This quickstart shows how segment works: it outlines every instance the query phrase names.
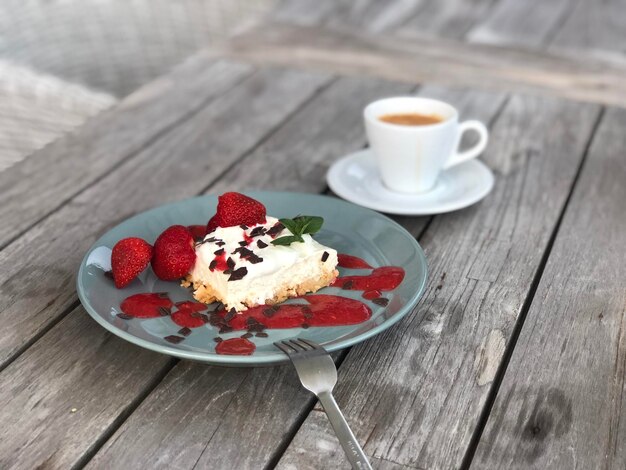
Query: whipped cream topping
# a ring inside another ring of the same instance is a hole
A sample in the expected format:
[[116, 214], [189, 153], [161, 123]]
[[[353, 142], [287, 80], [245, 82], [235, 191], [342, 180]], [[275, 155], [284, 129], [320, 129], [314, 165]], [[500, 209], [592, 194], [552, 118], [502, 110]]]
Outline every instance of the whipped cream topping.
[[[213, 273], [221, 273], [226, 279], [231, 278], [231, 273], [245, 266], [247, 273], [241, 278], [249, 281], [253, 279], [274, 274], [286, 266], [291, 265], [314, 254], [328, 249], [317, 242], [308, 234], [303, 235], [304, 242], [297, 242], [287, 246], [276, 246], [271, 243], [274, 239], [292, 234], [289, 230], [283, 227], [280, 231], [270, 230], [280, 222], [275, 217], [266, 216], [266, 223], [247, 227], [243, 226], [219, 227], [205, 236], [204, 241], [196, 247], [197, 260], [192, 274], [193, 278], [206, 278], [207, 270]], [[226, 272], [219, 269], [220, 257], [222, 264], [225, 260], [232, 259], [231, 266]]]

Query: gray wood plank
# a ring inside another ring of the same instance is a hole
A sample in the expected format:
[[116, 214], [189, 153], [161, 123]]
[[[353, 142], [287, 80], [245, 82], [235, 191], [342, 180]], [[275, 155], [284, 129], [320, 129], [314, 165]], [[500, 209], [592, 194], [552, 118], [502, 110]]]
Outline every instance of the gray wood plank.
[[[156, 380], [171, 367], [172, 360], [166, 356], [140, 349], [108, 333], [93, 322], [82, 308], [78, 308], [67, 317], [16, 361], [0, 374], [0, 421], [0, 467], [4, 469], [69, 468], [79, 462], [81, 458], [114, 423], [130, 410], [141, 395]], [[215, 381], [219, 381], [219, 370], [213, 376]]]
[[[251, 370], [238, 387], [232, 401], [217, 421], [206, 425], [215, 432], [200, 433], [193, 427], [176, 430], [180, 435], [176, 442], [169, 442], [171, 420], [167, 416], [155, 417], [152, 410], [167, 408], [173, 397], [166, 392], [168, 381], [158, 388], [103, 447], [90, 464], [90, 468], [107, 468], [110, 462], [125, 462], [134, 467], [167, 467], [190, 468], [196, 460], [199, 468], [260, 468], [272, 462], [313, 403], [312, 397], [300, 387], [296, 377], [289, 368], [262, 369]], [[326, 167], [343, 152], [362, 146], [364, 139], [360, 112], [363, 105], [378, 96], [408, 91], [408, 86], [367, 79], [344, 78], [325, 90], [215, 185], [210, 190], [245, 189], [258, 185], [275, 189], [294, 189], [296, 182], [300, 182], [300, 191], [320, 191], [325, 185], [323, 175]], [[428, 96], [446, 98], [459, 106], [463, 116], [473, 116], [488, 121], [497, 111], [504, 98], [500, 95], [430, 88], [422, 92]], [[191, 377], [202, 375], [203, 366], [195, 365], [190, 373], [182, 362], [171, 371], [171, 381], [182, 381], [188, 372]], [[183, 401], [202, 402], [203, 385], [185, 388]], [[422, 232], [426, 218], [404, 218], [405, 226], [415, 235]], [[191, 456], [176, 460], [181, 444], [194, 449]], [[231, 393], [225, 389], [214, 393], [225, 394]], [[252, 179], [251, 174], [261, 178], [260, 182]], [[151, 430], [144, 439], [148, 426]]]
[[474, 459], [476, 468], [626, 469], [626, 389], [625, 382], [626, 360], [626, 259], [624, 253], [626, 246], [626, 167], [624, 158], [626, 117], [625, 110], [608, 110], [596, 134], [525, 321]]
[[[336, 398], [368, 455], [402, 465], [421, 468], [458, 468], [468, 446], [504, 350], [567, 196], [599, 113], [599, 107], [550, 99], [515, 95], [509, 102], [493, 128], [491, 141], [484, 158], [496, 173], [496, 184], [492, 194], [481, 204], [460, 212], [436, 217], [425, 233], [422, 243], [430, 264], [431, 280], [416, 312], [376, 338], [352, 349], [340, 368]], [[312, 414], [303, 424], [279, 463], [278, 468], [315, 468], [321, 460], [327, 462], [342, 455], [328, 423]]]
[[466, 39], [471, 42], [489, 44], [501, 46], [521, 46], [529, 48], [542, 48], [554, 36], [555, 30], [561, 26], [561, 22], [567, 17], [574, 3], [581, 3], [570, 0], [553, 0], [548, 2], [540, 0], [526, 0], [521, 2], [517, 0], [501, 0], [496, 3], [485, 16], [484, 20], [480, 22], [468, 32]]
[[626, 63], [589, 58], [583, 60], [544, 52], [466, 43], [435, 38], [396, 38], [359, 32], [345, 28], [340, 31], [335, 29], [296, 26], [279, 23], [269, 23], [235, 38], [224, 51], [224, 55], [254, 62], [288, 65], [349, 75], [382, 77], [391, 80], [414, 82], [433, 82], [454, 86], [473, 86], [480, 89], [536, 93], [614, 105], [626, 106]]
[[606, 58], [623, 63], [626, 59], [626, 51], [624, 47], [626, 40], [626, 3], [622, 0], [611, 0], [603, 2], [579, 1], [573, 6], [570, 14], [556, 33], [551, 44], [551, 49], [556, 50], [565, 49], [574, 54], [582, 54]]
[[6, 319], [0, 328], [0, 365], [8, 361], [36, 338], [77, 301], [74, 285], [75, 273], [83, 254], [100, 234], [136, 212], [170, 201], [198, 194], [282, 122], [330, 80], [328, 76], [281, 69], [267, 69], [254, 75], [213, 101], [205, 108], [86, 190], [0, 252], [0, 318]]
[[421, 6], [424, 0], [389, 0], [382, 2], [375, 0], [321, 0], [313, 2], [309, 0], [289, 0], [280, 3], [270, 16], [275, 20], [294, 24], [311, 26], [315, 25], [319, 26], [324, 25], [337, 28], [348, 27], [356, 28], [373, 32], [382, 32], [400, 25], [413, 15]]
[[404, 36], [435, 36], [439, 38], [454, 39], [463, 39], [474, 25], [488, 15], [493, 6], [493, 0], [437, 0], [424, 2], [414, 16], [397, 30], [398, 34]]
[[203, 107], [209, 100], [221, 94], [252, 73], [252, 66], [228, 61], [216, 61], [203, 52], [169, 74], [134, 92], [114, 108], [95, 117], [82, 126], [79, 132], [60, 139], [11, 168], [0, 174], [0, 247], [4, 246], [30, 226], [59, 207], [74, 195], [95, 182], [99, 178], [136, 153], [158, 136]]

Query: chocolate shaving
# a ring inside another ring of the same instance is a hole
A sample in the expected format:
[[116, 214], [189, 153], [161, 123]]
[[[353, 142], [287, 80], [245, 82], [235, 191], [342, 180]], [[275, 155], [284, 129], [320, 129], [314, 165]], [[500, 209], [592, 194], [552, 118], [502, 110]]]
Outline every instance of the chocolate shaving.
[[246, 339], [247, 339], [252, 337], [253, 335], [252, 333], [248, 332], [244, 334], [240, 337]]
[[264, 316], [269, 318], [273, 317], [276, 312], [277, 311], [273, 308], [267, 308], [262, 311], [262, 312]]
[[129, 320], [133, 318], [133, 317], [124, 313], [119, 313], [118, 312], [117, 317], [124, 320]]
[[241, 228], [244, 230], [248, 230], [249, 227], [244, 224], [241, 224], [240, 227]]
[[261, 236], [265, 234], [266, 233], [266, 229], [262, 226], [257, 226], [250, 232], [250, 236], [253, 237]]
[[257, 240], [257, 244], [258, 248], [262, 249], [267, 247], [269, 245], [267, 244], [261, 240]]
[[243, 240], [238, 243], [240, 247], [244, 247], [248, 245], [248, 242], [245, 240]]
[[235, 316], [237, 312], [235, 308], [231, 308], [228, 313], [224, 316], [224, 320], [227, 322], [230, 322]]
[[230, 270], [234, 269], [236, 262], [230, 257], [229, 257], [226, 262], [227, 265]]
[[256, 319], [252, 317], [248, 317], [246, 320], [246, 324], [249, 325], [254, 325], [259, 323]]
[[277, 222], [274, 226], [269, 229], [266, 233], [274, 238], [285, 228], [283, 224], [279, 222]]
[[380, 297], [381, 298], [378, 298], [372, 299], [372, 302], [378, 305], [383, 306], [387, 306], [389, 302], [389, 299]]
[[184, 337], [182, 337], [174, 335], [170, 335], [163, 338], [167, 341], [173, 344], [177, 344], [184, 340]]
[[229, 333], [233, 331], [233, 328], [227, 325], [223, 325], [219, 331], [220, 335], [221, 334]]
[[183, 327], [178, 331], [178, 335], [179, 334], [186, 337], [190, 335], [192, 331], [191, 329], [187, 327]]
[[304, 305], [301, 310], [303, 314], [303, 315], [306, 319], [310, 319], [314, 316], [312, 311], [309, 306]]
[[171, 310], [165, 307], [161, 306], [159, 306], [157, 310], [161, 316], [167, 316], [171, 314]]
[[244, 246], [241, 246], [233, 251], [233, 253], [237, 253], [239, 254], [241, 258], [246, 258], [254, 254], [251, 250]]
[[217, 264], [217, 260], [215, 259], [211, 261], [209, 265], [209, 269], [212, 271], [216, 268]]
[[321, 258], [321, 260], [322, 262], [326, 262], [329, 256], [329, 253], [325, 251], [324, 252]]
[[248, 272], [246, 267], [241, 267], [231, 272], [230, 276], [228, 280], [229, 281], [235, 281], [240, 280], [247, 275]]
[[224, 254], [225, 252], [224, 248], [221, 248], [217, 250], [213, 253], [217, 256]]
[[263, 332], [259, 332], [254, 336], [258, 337], [267, 338], [269, 335], [267, 333]]
[[244, 259], [248, 261], [252, 264], [256, 264], [262, 262], [264, 258], [261, 258], [254, 253], [254, 252], [249, 249], [245, 247], [240, 247], [233, 251], [235, 252], [232, 253], [238, 253], [242, 259]]
[[342, 289], [346, 290], [350, 290], [353, 286], [353, 281], [351, 280], [347, 280], [349, 281], [345, 281], [342, 286]]
[[223, 341], [224, 340], [220, 337], [216, 337], [212, 339], [214, 340], [213, 341], [217, 343], [219, 343]]
[[210, 238], [205, 239], [204, 242], [210, 243], [215, 242], [218, 240], [214, 237], [210, 237]]
[[215, 244], [220, 247], [224, 246], [226, 244], [225, 242], [220, 240], [219, 242], [218, 240]]

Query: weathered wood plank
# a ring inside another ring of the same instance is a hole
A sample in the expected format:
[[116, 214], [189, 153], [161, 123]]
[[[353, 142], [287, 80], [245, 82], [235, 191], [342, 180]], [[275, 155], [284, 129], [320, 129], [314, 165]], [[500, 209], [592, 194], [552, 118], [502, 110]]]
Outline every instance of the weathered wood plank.
[[439, 0], [424, 2], [414, 16], [397, 30], [400, 36], [433, 36], [450, 39], [463, 39], [469, 30], [479, 21], [485, 17], [493, 6], [493, 0]]
[[417, 11], [424, 0], [389, 0], [382, 2], [375, 0], [321, 0], [313, 2], [309, 0], [288, 0], [281, 3], [270, 16], [275, 20], [294, 24], [311, 26], [315, 25], [320, 26], [324, 25], [337, 28], [348, 27], [363, 29], [373, 32], [380, 32], [389, 30], [403, 23]]
[[[496, 184], [492, 194], [479, 205], [457, 213], [435, 217], [421, 241], [430, 263], [431, 281], [417, 311], [375, 339], [352, 349], [340, 368], [336, 397], [368, 455], [398, 464], [421, 468], [458, 468], [469, 443], [509, 337], [529, 290], [553, 229], [568, 195], [579, 163], [599, 113], [598, 107], [550, 99], [514, 95], [494, 125], [491, 142], [484, 158], [496, 172]], [[328, 424], [310, 415], [279, 462], [278, 468], [309, 468], [342, 454]], [[325, 429], [326, 439], [320, 439], [321, 428]]]
[[624, 252], [626, 245], [626, 167], [624, 159], [626, 112], [622, 110], [608, 110], [597, 132], [525, 321], [474, 459], [477, 468], [626, 469], [626, 266]]
[[501, 46], [521, 46], [529, 48], [544, 48], [546, 41], [550, 40], [554, 34], [555, 30], [569, 13], [572, 7], [572, 0], [555, 0], [547, 2], [540, 0], [526, 0], [522, 2], [515, 0], [500, 0], [494, 4], [484, 20], [480, 22], [468, 32], [466, 39], [471, 42], [489, 44]]
[[578, 1], [572, 6], [573, 10], [556, 34], [550, 48], [556, 51], [562, 48], [580, 56], [581, 52], [587, 56], [595, 56], [617, 61], [623, 63], [626, 59], [626, 52], [624, 48], [626, 41], [626, 3], [622, 0], [613, 0], [602, 2]]
[[[155, 417], [151, 408], [167, 408], [173, 397], [165, 392], [166, 385], [160, 386], [105, 445], [92, 461], [92, 468], [106, 468], [110, 462], [128, 462], [132, 466], [164, 467], [175, 465], [179, 468], [189, 468], [196, 460], [201, 468], [261, 468], [277, 457], [276, 453], [286, 441], [313, 402], [312, 396], [302, 389], [290, 368], [252, 369], [239, 386], [234, 399], [216, 422], [207, 425], [216, 432], [198, 433], [193, 428], [176, 430], [180, 435], [176, 442], [167, 441], [171, 431], [168, 416]], [[277, 189], [295, 189], [294, 184], [300, 184], [298, 189], [306, 191], [321, 191], [325, 185], [323, 175], [326, 167], [343, 152], [362, 146], [364, 142], [361, 108], [368, 101], [382, 95], [407, 92], [408, 86], [387, 83], [372, 79], [343, 78], [319, 95], [236, 167], [228, 173], [210, 190], [239, 189], [262, 186]], [[429, 96], [445, 98], [459, 106], [462, 116], [472, 116], [488, 121], [497, 111], [504, 98], [500, 95], [474, 92], [448, 91], [433, 88], [423, 91]], [[202, 375], [203, 366], [195, 365], [190, 373], [181, 363], [171, 371], [172, 381], [184, 381], [187, 373], [192, 377]], [[182, 387], [185, 401], [204, 403], [201, 387]], [[407, 228], [417, 235], [424, 227], [426, 218], [403, 218]], [[193, 455], [181, 461], [176, 458], [182, 445], [193, 448]], [[227, 394], [227, 389], [214, 393]], [[252, 175], [262, 179], [256, 182]]]
[[548, 53], [476, 44], [468, 44], [434, 38], [396, 38], [353, 31], [346, 28], [341, 30], [313, 27], [304, 27], [270, 22], [235, 38], [223, 52], [227, 56], [265, 64], [270, 63], [325, 70], [340, 74], [381, 77], [391, 80], [413, 82], [433, 82], [455, 86], [472, 86], [483, 89], [538, 93], [612, 105], [626, 106], [626, 63], [588, 58], [584, 60]]
[[82, 126], [79, 132], [60, 139], [0, 175], [0, 247], [4, 246], [30, 226], [59, 207], [74, 195], [92, 184], [123, 161], [135, 154], [157, 137], [204, 106], [213, 98], [220, 95], [253, 72], [252, 66], [228, 61], [216, 61], [203, 52], [169, 74], [134, 92], [114, 108], [95, 117]]
[[[66, 318], [9, 367], [0, 374], [0, 421], [0, 468], [71, 468], [117, 420], [127, 412], [151, 384], [170, 368], [173, 361], [165, 356], [137, 348], [97, 327], [81, 307]], [[218, 383], [220, 375], [218, 370], [212, 376]]]
[[104, 231], [137, 212], [162, 203], [198, 194], [231, 165], [254, 146], [330, 80], [328, 76], [280, 69], [268, 69], [251, 76], [239, 85], [213, 101], [209, 105], [82, 193], [0, 252], [0, 318], [6, 319], [0, 328], [0, 365], [9, 360], [76, 302], [74, 287], [75, 274], [81, 258], [89, 246]]

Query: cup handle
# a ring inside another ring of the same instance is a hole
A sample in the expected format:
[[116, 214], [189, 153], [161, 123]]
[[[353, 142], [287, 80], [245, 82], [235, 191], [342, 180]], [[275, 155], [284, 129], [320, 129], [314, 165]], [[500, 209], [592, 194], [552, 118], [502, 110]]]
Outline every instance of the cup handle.
[[[475, 120], [471, 120], [460, 123], [458, 130], [458, 134], [455, 152], [445, 164], [443, 169], [446, 169], [476, 157], [482, 153], [486, 147], [488, 142], [488, 131], [486, 127], [482, 122]], [[479, 134], [479, 142], [473, 147], [462, 152], [458, 152], [458, 147], [461, 141], [461, 138], [465, 131], [474, 130]]]

